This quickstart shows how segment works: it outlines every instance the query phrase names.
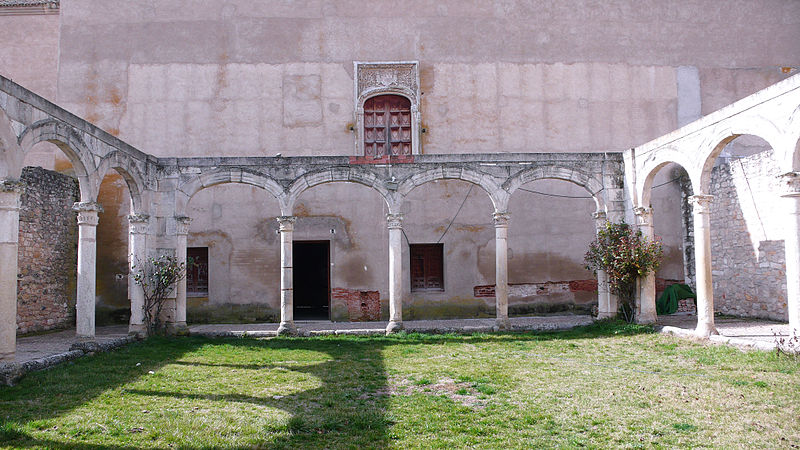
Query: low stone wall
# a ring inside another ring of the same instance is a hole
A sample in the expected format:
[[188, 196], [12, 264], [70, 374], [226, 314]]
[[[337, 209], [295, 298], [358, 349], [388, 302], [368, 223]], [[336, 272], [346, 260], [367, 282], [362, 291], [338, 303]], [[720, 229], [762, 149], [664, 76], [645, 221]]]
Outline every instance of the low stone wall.
[[786, 275], [782, 221], [783, 207], [778, 193], [778, 167], [773, 159], [772, 150], [739, 159], [734, 159], [713, 169], [712, 174], [711, 192], [713, 196], [711, 219], [712, 271], [715, 310], [720, 313], [785, 321], [787, 317]]
[[77, 230], [76, 214], [72, 210], [73, 203], [79, 200], [78, 181], [71, 177], [37, 167], [25, 167], [21, 179], [27, 184], [21, 198], [18, 264], [19, 270], [17, 317], [17, 330], [19, 334], [68, 327], [74, 323], [76, 286]]

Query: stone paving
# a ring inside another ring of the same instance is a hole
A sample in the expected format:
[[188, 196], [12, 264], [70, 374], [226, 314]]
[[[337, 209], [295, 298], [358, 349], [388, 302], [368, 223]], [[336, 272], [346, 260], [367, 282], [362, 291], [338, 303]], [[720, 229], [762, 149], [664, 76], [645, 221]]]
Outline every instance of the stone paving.
[[[776, 346], [776, 337], [788, 337], [790, 331], [788, 323], [772, 321], [763, 319], [743, 318], [715, 317], [715, 324], [719, 335], [710, 337], [709, 340], [713, 343], [722, 343], [744, 348], [755, 348], [765, 350], [773, 350]], [[658, 316], [658, 323], [662, 332], [685, 336], [692, 336], [697, 322], [697, 314], [672, 314], [674, 315]]]

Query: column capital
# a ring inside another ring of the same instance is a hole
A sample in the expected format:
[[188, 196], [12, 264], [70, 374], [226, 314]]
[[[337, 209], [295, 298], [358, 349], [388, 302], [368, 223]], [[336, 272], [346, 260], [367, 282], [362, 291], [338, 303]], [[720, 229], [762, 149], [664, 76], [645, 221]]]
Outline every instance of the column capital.
[[77, 221], [79, 225], [97, 226], [99, 222], [99, 213], [103, 211], [102, 206], [96, 202], [77, 202], [73, 204], [73, 210], [77, 212]]
[[653, 209], [650, 207], [646, 207], [638, 206], [633, 209], [635, 215], [639, 226], [648, 226], [652, 225]]
[[398, 213], [396, 214], [387, 214], [386, 218], [387, 222], [387, 227], [390, 229], [401, 229], [404, 217], [403, 213]]
[[25, 184], [23, 181], [14, 179], [0, 179], [0, 193], [20, 193], [24, 190]]
[[597, 211], [591, 214], [595, 222], [595, 227], [598, 231], [605, 227], [605, 225], [608, 221], [606, 212], [602, 211]]
[[712, 201], [714, 197], [713, 195], [697, 194], [699, 195], [693, 195], [688, 198], [689, 203], [693, 208], [693, 212], [699, 214], [710, 213], [710, 209]]
[[495, 227], [507, 227], [510, 219], [510, 212], [494, 212], [492, 215], [493, 222]]
[[780, 186], [780, 195], [783, 197], [800, 197], [800, 172], [788, 172], [777, 176]]
[[150, 216], [146, 214], [133, 214], [128, 216], [130, 233], [135, 234], [146, 234], [149, 223]]
[[279, 216], [275, 219], [279, 222], [279, 230], [282, 232], [294, 231], [293, 230], [297, 219], [296, 216]]
[[189, 216], [175, 216], [176, 224], [176, 235], [188, 235], [189, 227], [192, 220]]

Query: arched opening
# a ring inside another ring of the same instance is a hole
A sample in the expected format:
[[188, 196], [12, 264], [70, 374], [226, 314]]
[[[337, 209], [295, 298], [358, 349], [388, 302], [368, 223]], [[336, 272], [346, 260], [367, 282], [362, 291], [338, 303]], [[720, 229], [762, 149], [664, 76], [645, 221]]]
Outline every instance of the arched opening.
[[493, 203], [484, 190], [478, 185], [458, 179], [437, 180], [419, 185], [407, 194], [402, 209], [404, 216], [403, 228], [404, 232], [403, 263], [404, 270], [403, 289], [406, 302], [403, 308], [405, 319], [428, 319], [496, 317], [494, 292], [495, 276], [495, 231], [492, 222], [492, 214], [495, 210]]
[[584, 255], [595, 235], [595, 222], [592, 215], [597, 209], [594, 198], [583, 186], [557, 179], [541, 179], [525, 183], [516, 189], [509, 203], [510, 220], [508, 234], [509, 308], [509, 316], [518, 316], [563, 313], [590, 314], [597, 303], [597, 284], [592, 272], [587, 270], [583, 261]]
[[299, 193], [294, 203], [293, 214], [296, 218], [293, 235], [293, 256], [294, 318], [299, 320], [318, 319], [337, 321], [371, 321], [388, 319], [388, 234], [386, 218], [388, 207], [382, 195], [371, 188], [354, 182], [332, 182], [318, 184]]
[[277, 200], [263, 189], [252, 185], [227, 182], [203, 188], [191, 194], [183, 214], [191, 218], [187, 239], [187, 256], [192, 257], [196, 265], [187, 269], [186, 314], [187, 323], [226, 323], [277, 322], [280, 317], [280, 243], [277, 218], [281, 213]]
[[401, 95], [386, 94], [370, 97], [364, 103], [363, 108], [364, 112], [363, 119], [363, 145], [365, 157], [378, 159], [388, 156], [407, 156], [412, 154], [413, 129], [412, 125], [411, 100]]

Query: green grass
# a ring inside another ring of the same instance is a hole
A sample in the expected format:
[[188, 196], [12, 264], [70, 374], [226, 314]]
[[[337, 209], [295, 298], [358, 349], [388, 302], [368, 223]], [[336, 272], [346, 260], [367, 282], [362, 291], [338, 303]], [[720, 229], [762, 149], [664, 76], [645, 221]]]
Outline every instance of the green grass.
[[31, 374], [17, 386], [0, 388], [0, 446], [28, 448], [261, 448], [399, 448], [662, 447], [773, 448], [800, 445], [800, 365], [796, 360], [771, 353], [738, 351], [727, 347], [705, 346], [672, 337], [653, 334], [645, 327], [606, 322], [567, 332], [534, 334], [478, 334], [469, 336], [405, 334], [389, 337], [342, 337], [254, 339], [155, 338], [111, 352], [84, 358], [48, 371]]

